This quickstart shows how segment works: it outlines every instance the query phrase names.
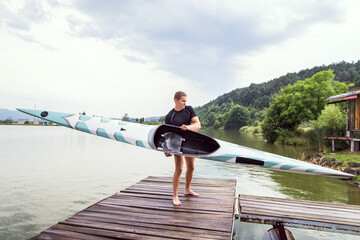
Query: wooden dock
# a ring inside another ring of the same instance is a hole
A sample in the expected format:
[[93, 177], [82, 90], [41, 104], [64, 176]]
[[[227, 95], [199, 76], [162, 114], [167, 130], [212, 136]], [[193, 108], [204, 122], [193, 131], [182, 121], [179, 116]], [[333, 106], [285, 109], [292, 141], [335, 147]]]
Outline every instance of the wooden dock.
[[[183, 206], [172, 206], [172, 179], [167, 177], [149, 177], [95, 204], [56, 224], [30, 239], [129, 239], [232, 239], [232, 234], [236, 180], [212, 179], [205, 179], [199, 178], [193, 179], [192, 189], [200, 194], [200, 197], [190, 197], [180, 194], [180, 200]], [[182, 178], [180, 185], [179, 194], [183, 191], [185, 183]]]
[[240, 194], [238, 197], [240, 208], [240, 221], [247, 222], [269, 224], [275, 226], [278, 224], [289, 227], [293, 227], [311, 229], [350, 234], [360, 235], [360, 205], [351, 205], [319, 202], [287, 199], [270, 197], [254, 196]]

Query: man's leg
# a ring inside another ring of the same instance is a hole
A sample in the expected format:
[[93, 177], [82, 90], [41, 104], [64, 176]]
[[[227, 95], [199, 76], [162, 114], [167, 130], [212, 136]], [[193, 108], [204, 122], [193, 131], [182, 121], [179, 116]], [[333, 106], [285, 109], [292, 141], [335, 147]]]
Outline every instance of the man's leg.
[[195, 158], [193, 157], [185, 157], [186, 164], [187, 168], [185, 176], [186, 182], [185, 191], [185, 195], [190, 195], [198, 197], [199, 195], [191, 190], [191, 183], [193, 176], [193, 174], [195, 166]]
[[181, 175], [183, 168], [183, 158], [182, 156], [174, 155], [175, 165], [175, 169], [173, 177], [173, 204], [178, 206], [182, 204], [181, 203], [178, 197], [178, 192], [180, 181]]

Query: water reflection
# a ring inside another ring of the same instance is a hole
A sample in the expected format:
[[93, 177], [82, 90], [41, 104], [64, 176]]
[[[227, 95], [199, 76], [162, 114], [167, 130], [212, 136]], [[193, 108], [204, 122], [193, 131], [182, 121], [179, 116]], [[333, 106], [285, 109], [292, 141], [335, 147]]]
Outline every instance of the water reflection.
[[[260, 182], [268, 182], [279, 183], [271, 186], [275, 191], [279, 192], [288, 197], [301, 200], [307, 200], [329, 202], [334, 202], [360, 205], [360, 188], [352, 185], [345, 181], [333, 178], [320, 176], [299, 174], [272, 170], [260, 170], [256, 167], [250, 167], [251, 175], [246, 177], [254, 180], [264, 174], [268, 180], [260, 178]], [[306, 148], [289, 146], [278, 144], [267, 144], [261, 136], [257, 136], [236, 131], [214, 130], [202, 130], [202, 132], [216, 138], [234, 143], [252, 148], [261, 150], [289, 157], [300, 157], [303, 151], [307, 152]], [[261, 194], [254, 194], [257, 195], [264, 195], [262, 191]]]
[[238, 144], [244, 146], [272, 153], [290, 157], [293, 158], [300, 158], [302, 153], [306, 153], [309, 151], [305, 147], [297, 146], [297, 147], [279, 144], [269, 144], [264, 140], [262, 136], [239, 132], [239, 131], [222, 130], [207, 129], [201, 130], [201, 132], [210, 136], [226, 141]]
[[[0, 126], [0, 205], [0, 239], [25, 239], [87, 207], [92, 204], [149, 176], [171, 176], [174, 168], [173, 158], [165, 158], [162, 153], [148, 150], [60, 127], [10, 126]], [[228, 178], [237, 180], [237, 192], [244, 194], [322, 201], [356, 204], [360, 204], [360, 194], [359, 189], [340, 180], [324, 177], [281, 172], [250, 166], [197, 159], [194, 177], [215, 178]], [[293, 157], [300, 151], [290, 147], [279, 145], [269, 145], [259, 136], [244, 134], [234, 131], [221, 131], [207, 130], [203, 133], [220, 139], [253, 148]], [[249, 224], [237, 222], [235, 226], [235, 239], [263, 239], [265, 233], [272, 226], [257, 224]], [[344, 235], [335, 235], [330, 233], [296, 229], [290, 229], [298, 239], [355, 239]], [[317, 237], [309, 237], [315, 233]]]

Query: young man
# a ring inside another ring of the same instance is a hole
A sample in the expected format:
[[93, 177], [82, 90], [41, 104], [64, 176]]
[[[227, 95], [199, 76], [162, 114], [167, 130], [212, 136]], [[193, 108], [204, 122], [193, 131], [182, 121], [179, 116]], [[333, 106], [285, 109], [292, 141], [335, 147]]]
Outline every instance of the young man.
[[[197, 130], [201, 128], [200, 122], [194, 110], [191, 106], [186, 106], [187, 96], [183, 91], [176, 92], [174, 97], [175, 107], [166, 115], [165, 119], [165, 123], [168, 124], [178, 126], [184, 131], [189, 130]], [[183, 168], [184, 157], [179, 155], [174, 155], [175, 163], [175, 171], [173, 177], [173, 204], [177, 206], [182, 205], [178, 197], [178, 190], [180, 182], [180, 179]], [[187, 168], [185, 178], [185, 195], [195, 196], [198, 197], [199, 195], [191, 190], [191, 183], [194, 171], [195, 157], [185, 157], [186, 166]], [[173, 155], [169, 153], [164, 154], [169, 157]]]

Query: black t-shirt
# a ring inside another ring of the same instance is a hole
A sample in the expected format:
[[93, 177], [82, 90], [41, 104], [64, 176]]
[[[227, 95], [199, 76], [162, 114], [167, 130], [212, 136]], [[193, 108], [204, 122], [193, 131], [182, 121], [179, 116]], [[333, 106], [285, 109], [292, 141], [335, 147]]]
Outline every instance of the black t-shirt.
[[183, 124], [188, 125], [192, 124], [191, 123], [191, 119], [194, 117], [196, 117], [196, 114], [192, 106], [185, 106], [185, 108], [179, 111], [176, 111], [173, 109], [166, 115], [165, 120], [165, 124], [168, 124], [176, 126], [182, 126]]

